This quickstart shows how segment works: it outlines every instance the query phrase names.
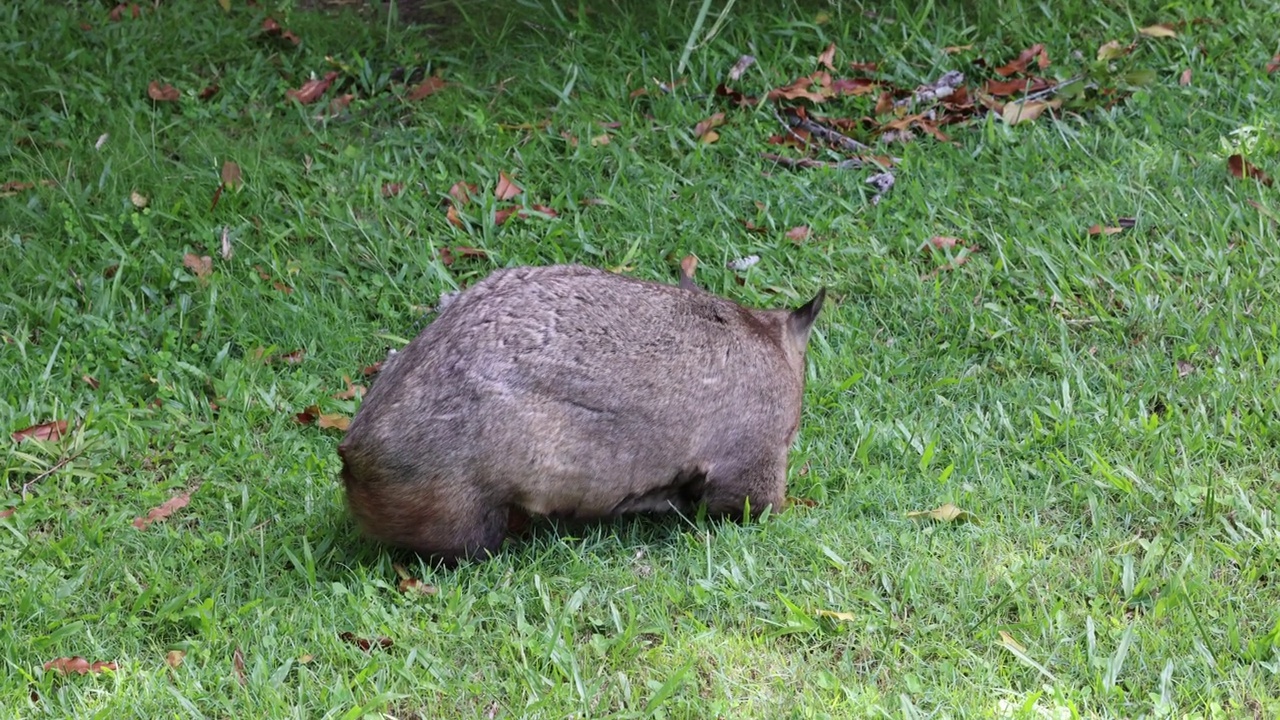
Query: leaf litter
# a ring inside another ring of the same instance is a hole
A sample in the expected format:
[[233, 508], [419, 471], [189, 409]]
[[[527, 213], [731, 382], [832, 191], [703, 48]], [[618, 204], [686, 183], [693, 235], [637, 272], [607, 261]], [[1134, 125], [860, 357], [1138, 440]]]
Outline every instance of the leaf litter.
[[145, 530], [152, 524], [166, 520], [176, 512], [189, 504], [191, 493], [198, 489], [198, 485], [195, 489], [177, 494], [157, 507], [151, 509], [146, 516], [138, 516], [132, 523], [135, 528], [141, 531]]
[[81, 675], [88, 674], [98, 674], [105, 670], [117, 671], [118, 667], [114, 661], [96, 661], [91, 663], [84, 658], [79, 656], [62, 657], [44, 663], [43, 668], [46, 672], [52, 671], [64, 674], [76, 673]]

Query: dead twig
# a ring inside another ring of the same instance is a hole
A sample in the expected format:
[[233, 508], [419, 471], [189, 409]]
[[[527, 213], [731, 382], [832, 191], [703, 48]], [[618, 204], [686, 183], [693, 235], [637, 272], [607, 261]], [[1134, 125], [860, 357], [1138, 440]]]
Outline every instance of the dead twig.
[[760, 157], [786, 167], [803, 169], [822, 168], [846, 169], [859, 168], [875, 164], [858, 157], [848, 159], [838, 162], [824, 161], [811, 158], [792, 158], [765, 152]]

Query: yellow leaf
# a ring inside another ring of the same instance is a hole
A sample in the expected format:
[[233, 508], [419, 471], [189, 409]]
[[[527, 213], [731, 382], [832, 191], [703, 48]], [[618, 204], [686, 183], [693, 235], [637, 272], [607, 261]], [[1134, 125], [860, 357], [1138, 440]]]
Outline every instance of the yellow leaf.
[[1102, 61], [1106, 61], [1113, 60], [1128, 54], [1132, 50], [1127, 46], [1122, 45], [1118, 40], [1111, 40], [1099, 47], [1097, 54], [1097, 60]]
[[1177, 37], [1176, 31], [1168, 24], [1158, 24], [1142, 28], [1138, 32], [1142, 35], [1154, 38], [1173, 38]]
[[1002, 644], [1009, 648], [1017, 650], [1021, 652], [1025, 652], [1026, 648], [1013, 638], [1011, 634], [1002, 630], [999, 633]]
[[916, 511], [907, 513], [907, 518], [914, 518], [927, 517], [940, 522], [978, 522], [977, 517], [967, 511], [961, 509], [951, 503], [947, 503], [937, 508], [926, 511]]
[[218, 0], [219, 4], [224, 11], [225, 12], [229, 12], [231, 8], [231, 0]]
[[1046, 109], [1059, 107], [1061, 103], [1060, 98], [1048, 101], [1032, 100], [1016, 100], [1005, 104], [1001, 116], [1003, 120], [1011, 125], [1015, 125], [1036, 120]]
[[852, 613], [828, 610], [824, 609], [818, 609], [815, 614], [820, 617], [827, 617], [832, 619], [850, 622], [855, 621], [856, 617]]
[[330, 428], [345, 432], [348, 428], [350, 423], [350, 418], [337, 414], [323, 414], [319, 416], [318, 425], [321, 429], [326, 429]]
[[140, 209], [145, 208], [149, 202], [148, 198], [133, 190], [130, 195], [130, 200], [134, 206]]
[[704, 134], [701, 138], [701, 142], [705, 144], [711, 144], [716, 142], [720, 137], [718, 133], [714, 130], [710, 130]]
[[609, 144], [611, 141], [610, 136], [606, 133], [590, 138], [590, 144], [594, 147]]

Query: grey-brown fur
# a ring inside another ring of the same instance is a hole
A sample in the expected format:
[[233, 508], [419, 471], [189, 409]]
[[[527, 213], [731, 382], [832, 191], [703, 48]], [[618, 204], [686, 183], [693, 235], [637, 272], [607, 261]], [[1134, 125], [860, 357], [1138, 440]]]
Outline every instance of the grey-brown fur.
[[496, 552], [505, 536], [509, 510], [587, 519], [637, 511], [690, 510], [703, 501], [711, 514], [740, 516], [748, 503], [753, 515], [767, 507], [782, 508], [788, 451], [799, 425], [806, 343], [826, 290], [797, 311], [748, 309], [703, 291], [637, 280], [589, 268], [569, 265], [498, 270], [460, 295], [383, 370], [339, 446], [349, 506], [363, 529], [376, 539], [447, 560]]

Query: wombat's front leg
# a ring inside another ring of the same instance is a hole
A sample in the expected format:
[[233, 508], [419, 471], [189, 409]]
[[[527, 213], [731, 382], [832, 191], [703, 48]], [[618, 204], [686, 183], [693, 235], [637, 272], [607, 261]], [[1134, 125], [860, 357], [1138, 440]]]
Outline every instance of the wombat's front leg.
[[760, 458], [756, 463], [715, 463], [708, 471], [703, 498], [709, 515], [725, 516], [738, 520], [742, 518], [748, 505], [752, 517], [758, 516], [767, 507], [772, 507], [771, 513], [781, 512], [784, 506], [786, 483], [786, 454], [781, 457]]

